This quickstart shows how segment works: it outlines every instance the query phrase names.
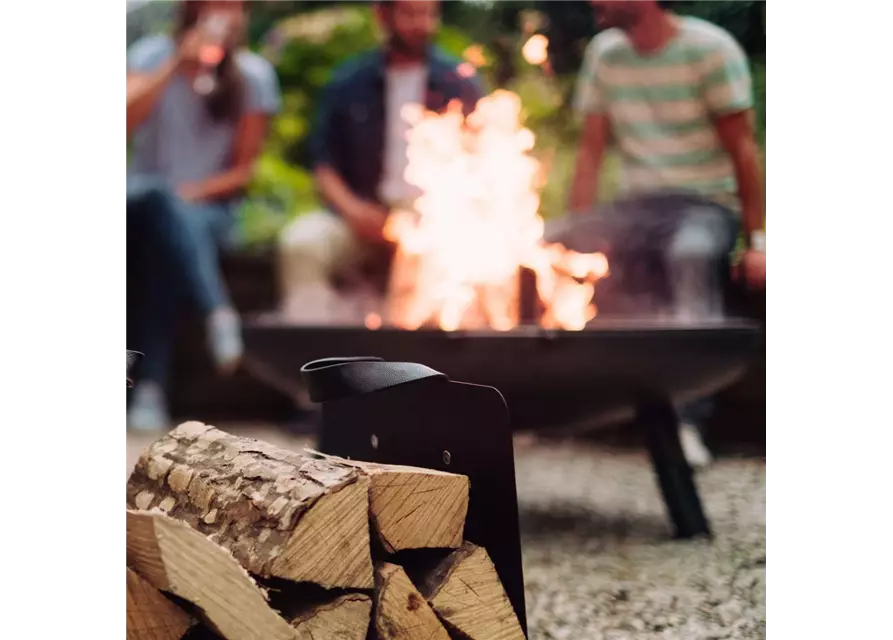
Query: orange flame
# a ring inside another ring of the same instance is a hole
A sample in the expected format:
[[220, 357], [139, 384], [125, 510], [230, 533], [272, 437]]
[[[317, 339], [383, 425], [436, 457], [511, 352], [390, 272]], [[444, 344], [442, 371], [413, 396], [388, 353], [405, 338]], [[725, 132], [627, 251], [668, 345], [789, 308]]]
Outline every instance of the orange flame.
[[474, 44], [467, 47], [463, 53], [463, 57], [466, 62], [477, 68], [485, 66], [487, 62], [483, 49], [480, 45]]
[[366, 315], [365, 320], [365, 325], [368, 329], [373, 330], [377, 330], [381, 328], [382, 322], [381, 316], [377, 313], [371, 312]]
[[521, 104], [517, 94], [499, 90], [481, 100], [466, 122], [457, 103], [442, 114], [425, 112], [419, 107], [405, 110], [403, 115], [413, 126], [409, 136], [407, 181], [420, 189], [423, 195], [414, 203], [414, 211], [398, 210], [390, 214], [384, 235], [398, 246], [392, 272], [387, 311], [389, 323], [408, 329], [434, 325], [446, 330], [487, 327], [507, 331], [518, 325], [519, 271], [524, 266], [537, 274], [537, 292], [545, 310], [541, 322], [545, 327], [581, 330], [597, 313], [592, 301], [596, 281], [608, 274], [608, 262], [603, 254], [579, 254], [543, 241], [544, 223], [539, 214], [539, 164], [530, 154], [535, 142], [533, 132], [521, 126]]
[[547, 37], [541, 34], [535, 34], [528, 39], [522, 48], [522, 56], [526, 62], [532, 65], [541, 65], [548, 61], [548, 51], [549, 41]]

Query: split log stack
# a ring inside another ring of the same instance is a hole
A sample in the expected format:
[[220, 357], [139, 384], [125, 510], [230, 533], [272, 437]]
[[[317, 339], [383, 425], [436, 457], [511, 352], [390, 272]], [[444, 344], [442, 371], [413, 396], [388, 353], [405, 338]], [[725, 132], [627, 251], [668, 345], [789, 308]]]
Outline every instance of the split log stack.
[[352, 461], [311, 452], [288, 451], [260, 441], [234, 436], [202, 423], [188, 421], [153, 444], [140, 458], [127, 484], [127, 638], [137, 640], [220, 638], [231, 640], [365, 640], [369, 638], [384, 640], [524, 640], [525, 636], [486, 550], [462, 540], [469, 497], [468, 477], [431, 470]]

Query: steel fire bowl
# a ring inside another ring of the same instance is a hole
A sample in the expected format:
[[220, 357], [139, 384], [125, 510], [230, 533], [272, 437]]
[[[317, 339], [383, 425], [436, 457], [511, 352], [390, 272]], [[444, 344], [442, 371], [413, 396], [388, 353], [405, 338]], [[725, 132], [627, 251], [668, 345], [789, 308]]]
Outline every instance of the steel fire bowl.
[[379, 329], [375, 331], [360, 327], [325, 327], [293, 325], [269, 316], [248, 320], [244, 330], [247, 364], [257, 373], [281, 388], [294, 389], [300, 385], [300, 367], [311, 360], [330, 357], [376, 356], [388, 361], [419, 362], [444, 373], [453, 380], [496, 387], [505, 396], [515, 429], [563, 426], [582, 421], [593, 425], [631, 417], [634, 403], [644, 396], [654, 395], [680, 402], [720, 391], [741, 377], [761, 344], [760, 326], [741, 320], [727, 320], [713, 324], [693, 325], [668, 322], [596, 320], [584, 331], [552, 331], [534, 327], [521, 327], [508, 332]]

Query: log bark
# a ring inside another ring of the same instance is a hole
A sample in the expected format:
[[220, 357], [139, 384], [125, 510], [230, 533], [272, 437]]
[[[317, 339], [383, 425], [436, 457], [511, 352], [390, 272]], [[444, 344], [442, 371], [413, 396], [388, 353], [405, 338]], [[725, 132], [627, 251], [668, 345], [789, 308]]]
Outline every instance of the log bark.
[[199, 609], [206, 624], [226, 640], [249, 640], [260, 638], [271, 640], [294, 640], [296, 630], [268, 606], [265, 595], [232, 555], [186, 524], [158, 512], [143, 512], [127, 510], [127, 564], [156, 589], [176, 595], [194, 605]]
[[409, 549], [456, 549], [462, 544], [469, 499], [469, 481], [467, 476], [447, 473], [429, 469], [355, 461], [317, 454], [328, 460], [356, 468], [370, 478], [369, 497], [369, 513], [374, 533], [385, 551], [390, 554]]
[[448, 556], [423, 582], [421, 592], [447, 628], [456, 636], [470, 640], [524, 640], [525, 636], [492, 562], [485, 549], [466, 542], [461, 548]]
[[383, 563], [376, 568], [376, 583], [374, 617], [375, 630], [380, 640], [450, 640], [450, 636], [428, 604], [412, 583], [405, 572], [400, 566], [388, 563]]
[[365, 640], [370, 626], [372, 606], [372, 598], [363, 594], [346, 594], [336, 597], [328, 602], [308, 607], [290, 619], [290, 623], [297, 631], [297, 639], [302, 640]]
[[191, 616], [147, 582], [131, 569], [127, 567], [126, 594], [126, 613], [127, 619], [126, 636], [127, 640], [180, 640], [194, 623]]
[[140, 459], [127, 484], [128, 507], [144, 510], [155, 508], [185, 522], [231, 552], [244, 568], [260, 576], [315, 583], [327, 588], [371, 589], [373, 580], [368, 519], [368, 478], [355, 467], [288, 451], [255, 440], [233, 436], [198, 422], [187, 422], [153, 444]]

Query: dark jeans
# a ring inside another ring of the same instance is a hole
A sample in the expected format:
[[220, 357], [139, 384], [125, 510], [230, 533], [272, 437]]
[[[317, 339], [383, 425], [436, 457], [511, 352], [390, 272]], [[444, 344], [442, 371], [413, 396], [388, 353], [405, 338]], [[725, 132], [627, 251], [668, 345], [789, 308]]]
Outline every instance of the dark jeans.
[[137, 343], [128, 347], [144, 352], [145, 356], [140, 368], [141, 378], [164, 386], [172, 347], [174, 318], [184, 297], [188, 298], [203, 315], [229, 304], [218, 261], [219, 248], [230, 243], [233, 225], [231, 208], [223, 204], [196, 204], [184, 202], [170, 188], [160, 181], [147, 176], [130, 176], [127, 185], [127, 231], [128, 249], [139, 261], [139, 269], [144, 279], [144, 288], [138, 292], [143, 298]]
[[677, 409], [680, 422], [694, 425], [703, 436], [705, 429], [705, 422], [710, 419], [714, 408], [714, 402], [713, 398], [700, 398], [700, 399], [690, 402]]
[[[623, 315], [643, 316], [666, 315], [689, 321], [714, 320], [723, 316], [723, 284], [738, 234], [740, 222], [735, 212], [690, 193], [669, 191], [622, 199], [601, 206], [594, 212], [568, 222], [568, 229], [555, 229], [555, 239], [564, 242], [569, 248], [584, 251], [602, 250], [608, 258], [612, 276], [600, 284], [596, 300], [600, 302], [599, 295], [604, 294], [605, 309]], [[689, 403], [679, 410], [681, 420], [701, 427], [712, 411], [712, 399], [706, 398]]]

